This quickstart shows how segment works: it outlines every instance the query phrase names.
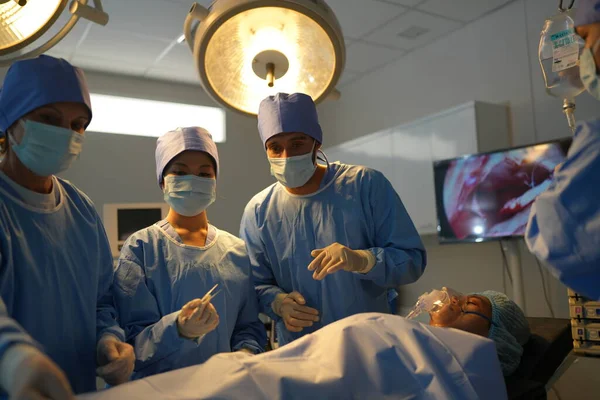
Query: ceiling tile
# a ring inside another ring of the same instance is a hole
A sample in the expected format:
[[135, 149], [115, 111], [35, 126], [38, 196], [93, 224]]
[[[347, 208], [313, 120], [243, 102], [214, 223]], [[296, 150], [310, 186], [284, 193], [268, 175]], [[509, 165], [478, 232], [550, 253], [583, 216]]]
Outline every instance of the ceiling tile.
[[344, 37], [344, 41], [346, 46], [347, 46], [356, 41], [357, 40], [352, 38], [346, 37]]
[[[461, 27], [460, 23], [452, 21], [417, 11], [413, 11], [401, 16], [365, 38], [366, 41], [407, 50], [422, 46], [447, 33]], [[398, 34], [405, 31], [423, 28], [426, 30], [422, 35], [412, 39], [402, 37]]]
[[376, 0], [379, 1], [383, 2], [399, 4], [405, 6], [414, 6], [423, 1], [424, 0]]
[[342, 75], [340, 80], [338, 82], [337, 86], [338, 88], [343, 86], [353, 81], [360, 76], [360, 73], [353, 72], [346, 70], [345, 70]]
[[[81, 18], [74, 26], [68, 34], [51, 49], [56, 53], [60, 53], [65, 59], [65, 55], [69, 56], [73, 53], [81, 37], [84, 35], [87, 27], [92, 23]], [[71, 15], [67, 10], [62, 13], [52, 27], [38, 39], [38, 44], [46, 43], [50, 39], [61, 29], [63, 28], [70, 19]]]
[[357, 42], [349, 46], [347, 50], [347, 55], [346, 66], [348, 70], [361, 73], [366, 72], [374, 68], [385, 64], [400, 57], [403, 53], [402, 51], [389, 49], [367, 44], [361, 42]]
[[184, 22], [193, 1], [181, 2], [176, 2], [163, 0], [123, 0], [104, 0], [102, 4], [104, 9], [109, 15], [110, 19], [107, 28], [130, 32], [146, 36], [170, 40], [174, 40], [182, 34]]
[[166, 48], [170, 43], [162, 40], [138, 36], [134, 34], [94, 25], [91, 29], [81, 45], [77, 50], [76, 55], [87, 56], [99, 59], [109, 60], [115, 62], [124, 62], [128, 64], [140, 65], [148, 68]]
[[144, 76], [148, 78], [171, 81], [180, 82], [197, 85], [200, 86], [200, 80], [195, 70], [180, 70], [172, 68], [152, 68], [146, 72]]
[[327, 0], [327, 4], [332, 8], [342, 27], [344, 35], [353, 38], [360, 38], [372, 30], [407, 10], [403, 7], [371, 0]]
[[152, 66], [152, 68], [165, 69], [171, 68], [196, 73], [195, 61], [189, 47], [184, 43], [176, 45], [172, 48], [169, 51], [164, 57]]
[[75, 55], [72, 60], [73, 64], [86, 70], [98, 71], [118, 74], [129, 75], [142, 76], [144, 71], [145, 67], [140, 65], [132, 65], [121, 61], [117, 62], [101, 58], [90, 56]]
[[171, 2], [183, 4], [187, 5], [190, 8], [194, 1], [205, 7], [207, 8], [216, 0], [166, 0], [167, 2]]
[[82, 38], [86, 33], [92, 23], [84, 20], [80, 19], [72, 29], [54, 48], [61, 51], [66, 52], [73, 54], [76, 50], [77, 46]]
[[[47, 53], [65, 58], [88, 69], [149, 77], [195, 84], [199, 83], [192, 56], [185, 44], [174, 46], [161, 60], [156, 60], [181, 34], [184, 21], [193, 0], [104, 0], [103, 5], [110, 17], [108, 25], [104, 27], [82, 20], [76, 24], [73, 30]], [[470, 21], [511, 1], [505, 0], [326, 0], [338, 17], [345, 35], [347, 50], [347, 69], [341, 77], [339, 85], [344, 85], [359, 78], [362, 74], [402, 56], [403, 51], [422, 46], [463, 25], [451, 19]], [[397, 34], [408, 29], [415, 33], [416, 27], [430, 30], [413, 39], [400, 38]], [[65, 13], [55, 26], [63, 26], [70, 14]], [[201, 5], [210, 6], [212, 0], [197, 0]], [[423, 12], [405, 7], [422, 8]], [[77, 48], [81, 40], [81, 48]]]
[[512, 0], [454, 0], [450, 1], [446, 0], [427, 0], [417, 8], [426, 11], [457, 20], [468, 22], [472, 21], [493, 10], [507, 3]]

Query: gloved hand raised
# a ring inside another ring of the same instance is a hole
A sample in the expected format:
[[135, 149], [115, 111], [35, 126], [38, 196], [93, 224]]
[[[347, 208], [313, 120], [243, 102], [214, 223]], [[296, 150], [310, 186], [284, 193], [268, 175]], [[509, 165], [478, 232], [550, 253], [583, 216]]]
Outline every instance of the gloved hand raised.
[[335, 243], [322, 249], [316, 249], [311, 252], [311, 256], [316, 258], [308, 265], [308, 270], [313, 271], [313, 279], [320, 280], [324, 279], [328, 275], [343, 270], [353, 272], [367, 273], [372, 269], [376, 262], [375, 256], [369, 250], [353, 250], [345, 246], [338, 243]]
[[11, 399], [39, 399], [62, 400], [75, 400], [68, 380], [63, 372], [51, 359], [34, 347], [24, 344], [16, 344], [7, 349], [0, 363], [0, 383]]
[[114, 386], [127, 382], [130, 378], [135, 366], [135, 355], [133, 347], [129, 344], [121, 341], [116, 337], [110, 334], [106, 334], [98, 341], [97, 348], [97, 359], [98, 367], [96, 371], [98, 376], [104, 379], [109, 385]]
[[287, 329], [292, 332], [300, 332], [306, 327], [312, 326], [314, 322], [319, 322], [319, 311], [313, 308], [305, 306], [306, 302], [303, 296], [298, 292], [295, 291], [288, 294], [282, 293], [277, 295], [272, 304], [273, 311], [282, 318]]
[[219, 316], [214, 306], [211, 304], [209, 299], [194, 299], [182, 307], [182, 309], [177, 318], [177, 325], [179, 333], [182, 337], [190, 339], [196, 339], [216, 329], [219, 323]]

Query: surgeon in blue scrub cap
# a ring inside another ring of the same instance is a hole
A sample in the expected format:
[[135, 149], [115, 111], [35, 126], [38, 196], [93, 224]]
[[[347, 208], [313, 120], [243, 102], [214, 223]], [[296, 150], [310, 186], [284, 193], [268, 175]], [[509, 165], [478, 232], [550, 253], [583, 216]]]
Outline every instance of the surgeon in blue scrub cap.
[[476, 293], [465, 296], [459, 301], [454, 298], [450, 304], [444, 305], [442, 309], [437, 312], [430, 313], [430, 325], [434, 326], [455, 328], [492, 339], [495, 343], [504, 376], [512, 375], [516, 370], [521, 360], [524, 348], [523, 347], [530, 338], [530, 330], [528, 322], [523, 312], [519, 306], [502, 293], [493, 291], [485, 291], [480, 293]]
[[[156, 150], [156, 178], [170, 209], [166, 219], [133, 234], [123, 246], [116, 272], [114, 290], [121, 324], [125, 330], [129, 342], [135, 346], [136, 360], [134, 379], [202, 363], [217, 353], [240, 351], [252, 354], [262, 353], [266, 345], [266, 331], [258, 316], [258, 305], [252, 282], [250, 264], [244, 243], [238, 238], [209, 224], [206, 209], [215, 201], [219, 162], [217, 148], [210, 134], [202, 128], [188, 127], [171, 131], [158, 138]], [[212, 295], [204, 296], [214, 288]]]
[[102, 223], [90, 199], [73, 185], [54, 175], [69, 168], [81, 152], [85, 130], [92, 118], [89, 94], [83, 72], [66, 61], [47, 56], [15, 62], [7, 72], [0, 95], [0, 127], [3, 137], [0, 167], [0, 322], [0, 387], [12, 398], [34, 398], [65, 399], [73, 397], [72, 392], [81, 393], [95, 390], [97, 374], [113, 385], [127, 381], [133, 369], [134, 358], [132, 347], [124, 342], [125, 336], [118, 324], [110, 288], [113, 278], [112, 256]]
[[[547, 191], [538, 197], [532, 207], [525, 238], [530, 251], [538, 257], [562, 283], [585, 296], [595, 300], [600, 300], [600, 208], [597, 203], [600, 196], [600, 119], [578, 123], [566, 161], [556, 169], [554, 182]], [[580, 75], [586, 90], [596, 99], [600, 101], [600, 0], [579, 0], [575, 19], [576, 31], [585, 41], [585, 48], [579, 61]]]
[[279, 343], [286, 344], [327, 324], [357, 313], [368, 312], [390, 312], [388, 293], [398, 286], [414, 282], [423, 274], [426, 263], [425, 250], [411, 219], [390, 182], [379, 172], [369, 168], [338, 163], [317, 164], [317, 156], [324, 141], [314, 102], [309, 96], [299, 93], [291, 95], [280, 93], [262, 100], [258, 115], [258, 128], [273, 175], [277, 182], [256, 195], [246, 206], [241, 223], [241, 236], [246, 242], [252, 266], [261, 311], [275, 318]]

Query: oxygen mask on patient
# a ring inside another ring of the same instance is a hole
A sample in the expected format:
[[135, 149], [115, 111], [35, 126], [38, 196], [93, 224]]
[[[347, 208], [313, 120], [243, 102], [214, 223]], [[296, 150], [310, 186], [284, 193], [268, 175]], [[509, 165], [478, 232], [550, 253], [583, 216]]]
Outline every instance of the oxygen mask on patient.
[[444, 287], [440, 290], [435, 289], [429, 292], [422, 294], [418, 299], [415, 305], [407, 315], [406, 319], [413, 319], [424, 313], [429, 314], [438, 313], [446, 307], [454, 304], [460, 307], [466, 303], [466, 297], [465, 295], [450, 288]]

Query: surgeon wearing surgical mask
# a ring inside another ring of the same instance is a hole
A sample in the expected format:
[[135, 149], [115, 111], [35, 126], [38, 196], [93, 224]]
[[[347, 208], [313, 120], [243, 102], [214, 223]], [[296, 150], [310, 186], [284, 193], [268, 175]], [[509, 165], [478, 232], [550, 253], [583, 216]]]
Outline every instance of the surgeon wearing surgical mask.
[[279, 93], [262, 101], [258, 115], [258, 128], [272, 173], [277, 182], [256, 195], [246, 206], [241, 223], [241, 236], [246, 242], [253, 269], [255, 284], [261, 311], [275, 319], [278, 341], [283, 345], [332, 322], [360, 312], [390, 312], [388, 293], [398, 286], [414, 282], [423, 274], [426, 263], [425, 250], [411, 219], [389, 181], [379, 172], [369, 168], [338, 163], [319, 165], [317, 159], [323, 140], [315, 105], [310, 97], [302, 93], [290, 94]]
[[171, 131], [158, 138], [156, 150], [156, 179], [170, 208], [167, 218], [133, 234], [123, 246], [116, 271], [114, 293], [121, 323], [127, 335], [127, 340], [135, 347], [136, 363], [134, 379], [202, 363], [217, 353], [240, 351], [251, 354], [263, 353], [266, 343], [266, 331], [258, 316], [258, 305], [252, 282], [250, 262], [243, 241], [209, 223], [207, 209], [216, 200], [217, 180], [220, 173], [217, 148], [209, 132], [199, 127], [186, 127]]
[[113, 385], [127, 381], [133, 369], [134, 359], [132, 347], [124, 342], [124, 333], [118, 325], [110, 287], [113, 280], [112, 256], [102, 223], [90, 199], [73, 185], [55, 175], [71, 167], [81, 152], [85, 136], [84, 132], [93, 117], [89, 94], [83, 72], [66, 61], [47, 56], [15, 62], [7, 72], [0, 95], [0, 127], [3, 136], [0, 166], [0, 321], [0, 384], [3, 392], [13, 398], [69, 399], [75, 394], [96, 390], [96, 374]]
[[[553, 183], [548, 190], [538, 197], [532, 207], [525, 238], [530, 251], [565, 285], [586, 296], [600, 301], [600, 207], [598, 203], [600, 196], [600, 119], [578, 123], [566, 161], [556, 169]], [[579, 0], [575, 19], [576, 31], [585, 41], [585, 47], [579, 61], [581, 79], [587, 91], [596, 99], [600, 101], [600, 0]]]

